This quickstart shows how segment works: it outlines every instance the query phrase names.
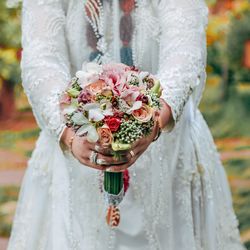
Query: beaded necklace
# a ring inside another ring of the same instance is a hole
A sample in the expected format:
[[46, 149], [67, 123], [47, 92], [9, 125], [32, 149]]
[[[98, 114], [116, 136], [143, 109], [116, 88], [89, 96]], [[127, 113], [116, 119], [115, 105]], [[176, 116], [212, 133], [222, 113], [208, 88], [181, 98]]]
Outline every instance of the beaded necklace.
[[[89, 56], [89, 61], [94, 61], [101, 62], [101, 58], [103, 54], [103, 50], [107, 47], [102, 38], [104, 37], [103, 27], [103, 20], [104, 16], [103, 9], [103, 0], [87, 0], [85, 4], [85, 11], [88, 22], [86, 33], [87, 37], [87, 42], [92, 50]], [[123, 12], [120, 19], [119, 28], [120, 30], [119, 35], [122, 46], [120, 49], [120, 58], [121, 62], [130, 66], [133, 66], [133, 61], [131, 43], [132, 36], [134, 27], [133, 28], [133, 23], [131, 13], [136, 8], [135, 0], [113, 0], [113, 4], [119, 1], [120, 8]]]

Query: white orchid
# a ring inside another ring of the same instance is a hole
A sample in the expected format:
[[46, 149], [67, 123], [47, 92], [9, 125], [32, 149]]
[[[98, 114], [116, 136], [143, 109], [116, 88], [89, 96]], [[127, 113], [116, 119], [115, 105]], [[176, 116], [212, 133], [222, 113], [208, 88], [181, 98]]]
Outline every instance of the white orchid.
[[78, 106], [78, 104], [77, 99], [74, 99], [72, 98], [71, 104], [64, 108], [63, 111], [63, 115], [67, 114], [71, 114], [77, 110]]
[[105, 117], [101, 108], [100, 109], [100, 105], [97, 103], [90, 103], [85, 105], [84, 104], [83, 109], [86, 111], [88, 111], [88, 116], [90, 121], [91, 120], [97, 122], [101, 121]]
[[142, 101], [136, 101], [134, 102], [132, 107], [126, 111], [127, 114], [131, 114], [134, 110], [137, 110], [141, 108], [142, 106]]
[[88, 63], [84, 62], [86, 63], [83, 63], [82, 68], [81, 70], [76, 72], [76, 77], [80, 80], [78, 80], [81, 87], [83, 87], [87, 84], [91, 82], [94, 82], [98, 80], [99, 78], [99, 74], [101, 74], [103, 70], [101, 65], [98, 64], [93, 62]]
[[91, 123], [82, 113], [78, 112], [77, 112], [71, 118], [75, 125], [81, 126], [77, 131], [77, 135], [81, 136], [82, 135], [86, 133], [87, 133], [87, 140], [90, 142], [97, 142], [99, 138], [98, 134], [95, 127], [91, 124]]
[[113, 113], [113, 108], [111, 103], [110, 102], [110, 101], [103, 99], [102, 101], [101, 99], [100, 106], [104, 115], [107, 116], [111, 116], [115, 113]]
[[144, 86], [143, 81], [144, 78], [149, 76], [150, 75], [149, 72], [145, 72], [144, 71], [140, 72], [138, 76], [139, 80], [139, 86]]
[[[77, 112], [73, 115], [71, 119], [74, 123], [76, 125], [80, 126], [80, 127], [77, 131], [77, 135], [82, 135], [86, 133], [87, 133], [87, 137], [88, 141], [92, 142], [96, 142], [99, 138], [98, 134], [95, 127], [94, 127], [90, 121], [98, 122], [104, 119], [105, 116], [109, 115], [113, 115], [111, 103], [106, 102], [108, 103], [102, 103], [101, 105], [97, 103], [90, 103], [83, 106], [83, 109], [88, 112], [88, 118], [85, 117], [83, 113], [79, 112]], [[103, 108], [104, 106], [105, 104], [105, 108]]]
[[85, 124], [80, 127], [77, 132], [78, 135], [82, 135], [86, 133], [87, 133], [87, 139], [89, 142], [93, 142], [94, 143], [98, 141], [99, 137], [98, 133], [97, 132], [95, 127], [90, 123], [86, 124]]

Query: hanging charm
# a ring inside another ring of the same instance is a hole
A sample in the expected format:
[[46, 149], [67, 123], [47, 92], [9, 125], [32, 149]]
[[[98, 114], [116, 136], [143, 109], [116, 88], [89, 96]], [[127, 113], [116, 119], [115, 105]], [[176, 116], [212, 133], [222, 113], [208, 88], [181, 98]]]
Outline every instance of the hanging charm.
[[117, 227], [119, 225], [120, 221], [120, 211], [118, 207], [110, 205], [107, 211], [106, 220], [107, 224], [112, 228]]
[[[120, 222], [120, 211], [118, 207], [120, 203], [121, 203], [123, 199], [125, 194], [129, 187], [129, 183], [130, 175], [129, 177], [129, 172], [127, 169], [123, 172], [119, 173], [110, 173], [104, 172], [104, 181], [103, 179], [104, 184], [102, 188], [102, 192], [103, 192], [106, 203], [108, 206], [107, 214], [106, 217], [106, 221], [109, 226], [113, 228], [118, 226]], [[120, 177], [116, 174], [121, 174], [121, 176]], [[118, 186], [118, 189], [114, 188]], [[119, 179], [122, 178], [121, 180]]]

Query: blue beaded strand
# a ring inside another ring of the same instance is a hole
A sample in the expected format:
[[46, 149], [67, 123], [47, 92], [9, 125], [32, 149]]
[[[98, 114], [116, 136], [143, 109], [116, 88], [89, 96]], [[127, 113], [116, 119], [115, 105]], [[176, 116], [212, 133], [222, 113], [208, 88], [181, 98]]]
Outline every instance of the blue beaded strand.
[[131, 47], [127, 47], [123, 46], [120, 50], [120, 52], [121, 62], [129, 66], [133, 66], [133, 62], [132, 51]]

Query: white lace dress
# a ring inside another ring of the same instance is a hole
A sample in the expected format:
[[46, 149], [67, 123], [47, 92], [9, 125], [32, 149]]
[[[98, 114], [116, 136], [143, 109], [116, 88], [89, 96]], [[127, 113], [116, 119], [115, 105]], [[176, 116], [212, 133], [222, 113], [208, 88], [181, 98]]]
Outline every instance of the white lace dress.
[[[133, 9], [129, 9], [133, 1], [117, 0], [23, 0], [23, 51], [22, 64], [23, 86], [31, 104], [41, 132], [24, 177], [8, 250], [147, 250], [244, 250], [239, 238], [238, 223], [233, 210], [230, 192], [225, 174], [208, 128], [198, 108], [205, 80], [206, 52], [205, 31], [207, 20], [207, 8], [203, 0], [137, 0]], [[58, 96], [66, 87], [70, 79], [81, 67], [81, 63], [97, 56], [101, 63], [112, 61], [122, 61], [122, 58], [132, 56], [133, 64], [158, 75], [164, 88], [163, 97], [171, 107], [174, 120], [173, 129], [159, 138], [130, 169], [130, 187], [121, 205], [121, 225], [112, 231], [105, 223], [106, 206], [102, 194], [99, 189], [99, 172], [81, 165], [68, 153], [61, 150], [58, 140], [64, 127], [58, 104]], [[121, 31], [122, 27], [119, 23], [123, 16], [128, 17], [130, 25], [124, 27], [132, 31], [132, 35]], [[90, 46], [94, 39], [88, 31], [90, 25], [96, 32], [97, 47]], [[126, 48], [121, 52], [121, 39]], [[88, 11], [83, 11], [86, 4]], [[121, 34], [127, 34], [124, 39]]]

